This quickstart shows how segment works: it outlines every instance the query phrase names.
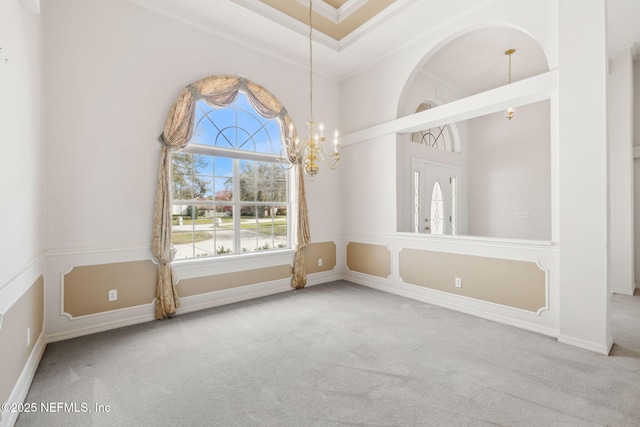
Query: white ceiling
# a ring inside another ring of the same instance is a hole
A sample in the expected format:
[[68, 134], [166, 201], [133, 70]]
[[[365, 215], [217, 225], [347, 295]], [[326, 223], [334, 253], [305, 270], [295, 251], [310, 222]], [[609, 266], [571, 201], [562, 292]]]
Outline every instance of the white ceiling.
[[[416, 42], [454, 18], [499, 0], [397, 0], [393, 5], [339, 42], [319, 32], [314, 32], [314, 71], [337, 80], [342, 80], [409, 44]], [[134, 3], [201, 29], [268, 52], [297, 64], [306, 63], [308, 58], [308, 26], [256, 0], [128, 0]], [[483, 76], [485, 90], [506, 83], [508, 58], [504, 54], [504, 49], [513, 48], [517, 50], [512, 59], [514, 81], [537, 73], [547, 64], [542, 53], [532, 40], [519, 33], [505, 29], [492, 29], [474, 33], [474, 36], [463, 37], [443, 49], [430, 61], [428, 72], [467, 93], [477, 93], [478, 89], [472, 84]], [[610, 51], [626, 48], [640, 41], [640, 0], [608, 0], [608, 25], [607, 44]], [[459, 79], [470, 67], [479, 77], [471, 79]], [[250, 9], [246, 4], [254, 4]]]
[[507, 84], [509, 76], [509, 58], [504, 52], [508, 49], [516, 49], [512, 56], [512, 81], [516, 81], [540, 74], [549, 70], [545, 55], [538, 42], [522, 32], [509, 28], [499, 27], [478, 30], [470, 32], [454, 40], [438, 51], [424, 66], [422, 71], [451, 87], [463, 97], [475, 94]]

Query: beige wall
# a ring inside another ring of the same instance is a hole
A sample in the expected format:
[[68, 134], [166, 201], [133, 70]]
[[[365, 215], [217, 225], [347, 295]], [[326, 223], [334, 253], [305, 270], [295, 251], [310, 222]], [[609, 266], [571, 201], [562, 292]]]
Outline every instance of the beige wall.
[[[73, 317], [83, 316], [152, 303], [156, 295], [157, 267], [151, 260], [81, 266], [75, 267], [63, 277], [63, 311]], [[283, 279], [290, 277], [292, 272], [292, 265], [281, 265], [265, 268], [253, 269], [181, 280], [177, 285], [179, 294], [183, 297]], [[305, 251], [308, 274], [334, 270], [336, 264], [336, 245], [332, 242], [312, 243]], [[115, 301], [108, 301], [109, 290], [116, 290], [119, 298]], [[322, 266], [318, 266], [318, 259], [322, 259]]]
[[[0, 402], [7, 402], [32, 351], [43, 330], [44, 310], [44, 280], [41, 275], [29, 289], [7, 312], [2, 314], [2, 320], [0, 328]], [[27, 331], [30, 327], [30, 342], [27, 346]]]
[[[535, 263], [502, 259], [464, 255], [405, 248], [399, 254], [400, 277], [407, 283], [520, 309], [535, 312], [546, 306], [546, 274]], [[456, 277], [461, 279], [462, 286], [459, 288], [454, 285]]]
[[291, 276], [292, 272], [292, 265], [282, 265], [280, 266], [269, 267], [242, 271], [180, 280], [177, 286], [180, 297], [190, 296], [233, 288], [287, 278]]
[[[155, 297], [157, 278], [157, 267], [151, 260], [137, 261], [75, 267], [63, 277], [64, 295], [63, 299], [64, 307], [63, 311], [74, 317], [82, 316], [151, 303]], [[109, 290], [117, 290], [118, 299], [114, 301], [108, 301]]]
[[[306, 266], [306, 272], [309, 274], [333, 270], [336, 265], [336, 246], [334, 242], [321, 242], [317, 243], [311, 243], [304, 251]], [[317, 265], [319, 260], [322, 260], [322, 266]]]
[[[468, 208], [468, 234], [473, 235], [506, 238], [540, 240], [551, 240], [551, 184], [550, 103], [549, 100], [519, 107], [513, 120], [506, 120], [503, 111], [468, 120], [468, 163], [467, 174]], [[516, 213], [526, 213], [526, 219], [516, 217]]]
[[380, 245], [366, 244], [362, 243], [348, 242], [346, 249], [347, 266], [349, 270], [380, 277], [385, 278], [391, 276], [391, 253], [387, 247]]

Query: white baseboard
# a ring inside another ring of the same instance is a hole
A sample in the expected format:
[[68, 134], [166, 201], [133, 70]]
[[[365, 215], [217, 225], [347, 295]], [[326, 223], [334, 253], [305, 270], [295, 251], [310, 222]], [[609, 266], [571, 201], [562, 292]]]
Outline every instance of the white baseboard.
[[[8, 400], [8, 403], [23, 403], [28, 392], [45, 349], [46, 345], [46, 339], [43, 331], [36, 342], [30, 355]], [[19, 412], [8, 412], [6, 413], [0, 412], [0, 427], [13, 427], [18, 417]]]
[[[181, 306], [175, 312], [179, 315], [266, 296], [291, 290], [290, 278], [251, 285], [180, 298]], [[121, 319], [103, 322], [94, 320], [101, 317], [112, 316], [114, 312], [97, 313], [93, 315], [83, 316], [81, 320], [89, 320], [93, 317], [95, 324], [48, 335], [46, 342], [55, 342], [147, 322], [155, 320], [154, 311], [155, 301], [149, 304], [118, 310], [123, 315]], [[319, 273], [307, 275], [307, 287], [335, 280], [340, 280], [343, 276], [333, 271]]]
[[[147, 305], [135, 307], [137, 309], [142, 309], [151, 313], [147, 314], [137, 315], [136, 316], [124, 318], [119, 320], [101, 323], [85, 327], [47, 335], [47, 343], [65, 340], [75, 338], [82, 336], [133, 325], [150, 321], [155, 319], [153, 312], [153, 304], [149, 304]], [[105, 313], [100, 313], [95, 316], [97, 316]]]
[[177, 315], [235, 303], [262, 297], [288, 291], [293, 289], [290, 285], [290, 278], [273, 281], [218, 291], [180, 298], [181, 306], [176, 311]]
[[605, 355], [609, 355], [610, 352], [613, 345], [613, 339], [610, 337], [605, 345], [603, 345], [573, 337], [564, 335], [559, 335], [557, 338], [558, 342], [591, 351], [601, 354]]
[[[345, 280], [386, 292], [398, 295], [430, 304], [438, 306], [500, 323], [553, 337], [557, 337], [558, 331], [549, 327], [512, 318], [488, 311], [486, 311], [442, 299], [436, 298], [429, 294], [429, 290], [412, 285], [400, 284], [389, 285], [388, 283], [378, 283], [369, 279], [363, 279], [350, 275]], [[456, 297], [455, 295], [449, 295], [452, 299]], [[477, 301], [481, 304], [483, 302]]]
[[[293, 290], [291, 286], [291, 278], [287, 278], [264, 283], [256, 284], [202, 294], [181, 298], [181, 307], [177, 310], [177, 314], [182, 314], [235, 303]], [[342, 275], [333, 271], [317, 273], [307, 275], [307, 286], [312, 286], [336, 280], [342, 280]]]
[[619, 294], [632, 296], [634, 294], [635, 288], [631, 289], [627, 289], [616, 288], [612, 289], [611, 288], [611, 293], [615, 294]]
[[341, 272], [335, 270], [323, 272], [315, 273], [307, 275], [307, 286], [312, 286], [329, 282], [341, 280], [344, 278]]

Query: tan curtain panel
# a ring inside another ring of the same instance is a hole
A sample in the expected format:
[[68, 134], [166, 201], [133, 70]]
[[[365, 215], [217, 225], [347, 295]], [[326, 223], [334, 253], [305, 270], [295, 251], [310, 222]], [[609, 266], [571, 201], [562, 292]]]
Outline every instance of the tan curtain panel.
[[285, 148], [289, 163], [296, 165], [297, 179], [297, 217], [296, 228], [297, 244], [294, 262], [291, 286], [295, 288], [303, 288], [306, 284], [306, 267], [304, 255], [304, 250], [310, 243], [310, 230], [308, 220], [308, 215], [304, 182], [304, 168], [302, 162], [302, 145], [298, 139], [288, 115], [282, 122], [282, 126], [290, 132], [287, 137]]
[[302, 164], [298, 163], [297, 171], [298, 193], [298, 217], [296, 230], [297, 236], [297, 246], [294, 261], [293, 273], [291, 285], [295, 288], [303, 288], [306, 284], [306, 265], [304, 255], [304, 249], [310, 244], [310, 231], [308, 221], [308, 217], [306, 199], [306, 195], [304, 185], [304, 177]]
[[179, 303], [179, 299], [172, 273], [171, 266], [175, 251], [171, 244], [171, 209], [171, 185], [172, 151], [179, 151], [185, 147], [192, 136], [194, 116], [194, 98], [189, 88], [184, 88], [173, 104], [166, 119], [164, 129], [158, 140], [162, 143], [162, 150], [159, 169], [154, 210], [152, 245], [152, 251], [159, 264], [159, 271], [155, 311], [155, 318], [162, 319], [174, 315]]
[[297, 288], [304, 287], [306, 283], [303, 249], [309, 244], [309, 232], [304, 184], [300, 159], [300, 148], [295, 140], [295, 134], [290, 117], [278, 100], [264, 88], [243, 78], [228, 76], [214, 76], [196, 81], [182, 90], [172, 105], [165, 121], [164, 130], [158, 139], [162, 145], [154, 211], [152, 251], [159, 264], [155, 318], [162, 319], [173, 316], [179, 305], [179, 298], [172, 271], [171, 264], [176, 252], [171, 243], [171, 224], [172, 218], [171, 185], [172, 152], [177, 152], [186, 147], [193, 134], [195, 115], [195, 103], [201, 99], [213, 106], [225, 107], [233, 103], [241, 90], [246, 93], [249, 100], [259, 114], [266, 118], [280, 117], [282, 124], [282, 131], [286, 141], [285, 147], [288, 159], [291, 163], [297, 165], [298, 211], [297, 231], [298, 245], [294, 262], [292, 286]]

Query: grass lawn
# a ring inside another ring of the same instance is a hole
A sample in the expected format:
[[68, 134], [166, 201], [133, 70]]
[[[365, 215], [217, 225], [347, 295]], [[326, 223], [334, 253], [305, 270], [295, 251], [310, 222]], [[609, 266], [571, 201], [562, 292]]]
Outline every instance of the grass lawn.
[[180, 232], [172, 233], [172, 244], [188, 244], [192, 243], [192, 238], [196, 242], [204, 241], [213, 238], [212, 234], [206, 232], [198, 231], [193, 234], [186, 232]]

